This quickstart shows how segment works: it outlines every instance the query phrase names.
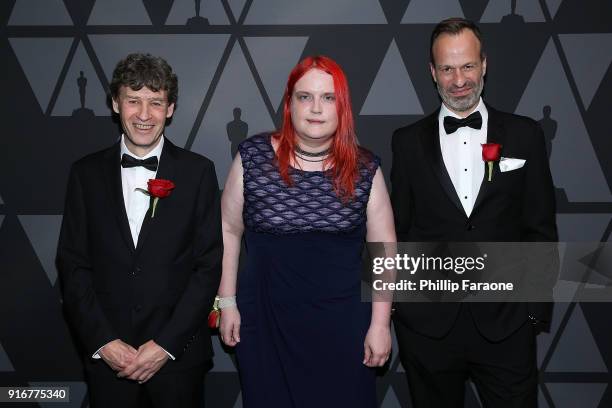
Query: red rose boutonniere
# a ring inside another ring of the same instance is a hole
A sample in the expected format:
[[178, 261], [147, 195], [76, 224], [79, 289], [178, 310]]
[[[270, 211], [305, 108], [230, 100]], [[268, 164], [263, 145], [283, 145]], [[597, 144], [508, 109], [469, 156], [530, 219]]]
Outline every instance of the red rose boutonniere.
[[495, 143], [487, 143], [485, 144], [481, 144], [482, 148], [482, 159], [487, 163], [488, 167], [488, 180], [490, 183], [492, 176], [493, 167], [493, 163], [500, 160], [500, 156], [502, 145]]
[[163, 179], [150, 179], [147, 184], [148, 188], [148, 191], [140, 188], [135, 189], [140, 191], [149, 196], [154, 198], [151, 210], [151, 218], [154, 218], [155, 213], [158, 202], [160, 198], [165, 198], [169, 196], [171, 192], [175, 187], [175, 185], [172, 181]]

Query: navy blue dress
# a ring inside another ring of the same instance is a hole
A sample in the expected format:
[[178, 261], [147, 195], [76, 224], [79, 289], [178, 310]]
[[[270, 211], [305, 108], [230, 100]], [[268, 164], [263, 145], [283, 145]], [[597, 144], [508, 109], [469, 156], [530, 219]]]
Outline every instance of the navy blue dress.
[[367, 204], [374, 174], [379, 165], [379, 159], [364, 151], [354, 199], [344, 205], [334, 192], [332, 183], [324, 172], [289, 169], [294, 184], [289, 188], [280, 177], [269, 135], [256, 135], [242, 142], [239, 149], [244, 170], [244, 207], [243, 212], [247, 258], [246, 267], [239, 273], [237, 292], [238, 307], [241, 314], [241, 340], [236, 349], [241, 378], [244, 407], [288, 408], [307, 407], [376, 407], [375, 371], [363, 365], [364, 341], [370, 321], [371, 303], [361, 302], [360, 284], [362, 251], [364, 243]]

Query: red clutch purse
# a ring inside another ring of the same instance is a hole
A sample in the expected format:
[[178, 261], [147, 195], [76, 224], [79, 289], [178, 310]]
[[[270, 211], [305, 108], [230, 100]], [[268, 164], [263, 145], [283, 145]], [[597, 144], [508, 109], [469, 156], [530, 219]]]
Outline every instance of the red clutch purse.
[[221, 311], [219, 308], [219, 296], [216, 296], [214, 301], [213, 304], [212, 310], [210, 312], [208, 316], [208, 327], [214, 329], [220, 328], [219, 327], [220, 323]]

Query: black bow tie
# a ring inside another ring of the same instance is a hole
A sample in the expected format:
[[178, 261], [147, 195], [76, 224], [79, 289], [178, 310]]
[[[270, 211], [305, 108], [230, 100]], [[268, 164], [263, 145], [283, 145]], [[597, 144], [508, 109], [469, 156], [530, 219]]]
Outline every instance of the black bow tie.
[[141, 166], [151, 171], [156, 171], [158, 166], [158, 160], [157, 156], [153, 156], [143, 160], [133, 157], [127, 154], [123, 154], [121, 160], [121, 166], [124, 168], [129, 168]]
[[481, 129], [482, 125], [482, 117], [479, 111], [476, 111], [465, 118], [461, 119], [449, 116], [445, 116], [443, 124], [445, 130], [447, 134], [451, 134], [455, 132], [458, 128], [467, 126], [476, 129]]

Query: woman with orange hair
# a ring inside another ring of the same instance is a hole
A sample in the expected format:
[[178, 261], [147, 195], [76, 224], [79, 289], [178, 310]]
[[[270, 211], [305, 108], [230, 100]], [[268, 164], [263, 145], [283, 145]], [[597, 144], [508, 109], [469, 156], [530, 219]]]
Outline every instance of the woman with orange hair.
[[[376, 407], [374, 367], [382, 366], [388, 358], [391, 347], [390, 326], [390, 301], [366, 303], [361, 301], [361, 256], [365, 240], [375, 242], [394, 242], [395, 238], [391, 206], [377, 157], [357, 144], [346, 76], [338, 64], [327, 56], [307, 57], [293, 69], [289, 77], [284, 97], [283, 123], [280, 131], [251, 137], [241, 144], [227, 179], [222, 200], [224, 254], [222, 279], [219, 291], [221, 312], [220, 335], [226, 345], [236, 347], [245, 407]], [[246, 267], [238, 274], [238, 261], [243, 233], [247, 252]]]

